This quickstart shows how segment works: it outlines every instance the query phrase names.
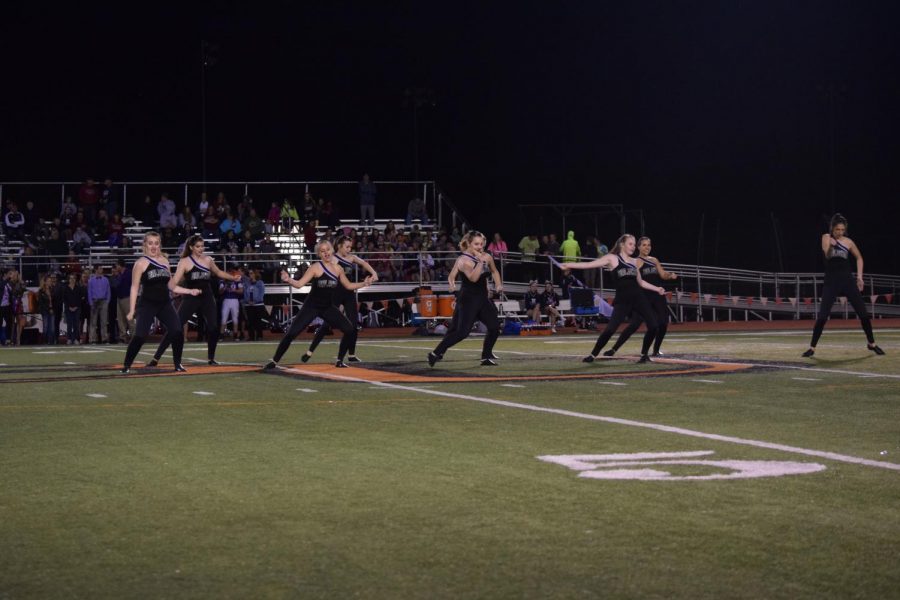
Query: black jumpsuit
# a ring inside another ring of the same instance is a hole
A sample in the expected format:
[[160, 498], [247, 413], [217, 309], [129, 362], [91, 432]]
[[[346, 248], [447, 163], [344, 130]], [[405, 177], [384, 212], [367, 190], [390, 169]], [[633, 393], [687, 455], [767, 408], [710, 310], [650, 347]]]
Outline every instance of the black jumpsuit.
[[622, 322], [632, 313], [638, 314], [646, 322], [647, 330], [644, 337], [641, 354], [646, 355], [657, 331], [657, 320], [647, 296], [637, 281], [638, 270], [636, 266], [625, 261], [621, 256], [617, 255], [618, 265], [612, 272], [615, 282], [615, 296], [612, 315], [608, 324], [599, 337], [591, 353], [595, 358], [600, 352]]
[[[657, 331], [653, 345], [654, 353], [658, 353], [662, 342], [665, 336], [669, 319], [666, 297], [650, 290], [643, 290], [657, 319]], [[655, 262], [644, 260], [640, 270], [641, 276], [644, 281], [656, 286], [662, 286], [663, 282]], [[612, 350], [617, 351], [635, 333], [644, 320], [639, 313], [634, 313], [632, 317], [630, 324], [619, 336]]]
[[[499, 335], [499, 321], [496, 308], [489, 297], [487, 283], [490, 273], [485, 264], [477, 282], [472, 282], [467, 276], [463, 276], [455, 312], [448, 331], [433, 353], [441, 358], [446, 350], [468, 337], [475, 322], [480, 321], [486, 326], [487, 330], [482, 351], [482, 359], [492, 358], [492, 349]], [[469, 258], [477, 265], [481, 263], [477, 258], [464, 252], [463, 256]]]
[[316, 317], [320, 317], [329, 325], [340, 330], [343, 334], [339, 347], [338, 360], [343, 359], [351, 345], [355, 345], [356, 335], [356, 329], [334, 304], [336, 291], [340, 288], [344, 289], [338, 276], [332, 273], [324, 263], [320, 262], [324, 272], [320, 277], [313, 278], [310, 283], [311, 291], [300, 310], [294, 318], [289, 329], [279, 344], [273, 359], [277, 363], [286, 352], [292, 342]]
[[171, 276], [170, 266], [148, 257], [144, 256], [149, 262], [147, 269], [142, 273], [139, 295], [135, 310], [135, 328], [134, 335], [128, 346], [124, 363], [125, 369], [130, 367], [149, 334], [154, 318], [158, 318], [166, 330], [166, 337], [170, 337], [173, 350], [173, 358], [175, 365], [180, 365], [181, 361], [184, 341], [181, 323], [171, 301], [168, 286]]
[[850, 262], [851, 254], [849, 248], [838, 241], [831, 249], [829, 257], [825, 260], [825, 277], [819, 313], [814, 326], [811, 345], [814, 349], [821, 336], [836, 298], [840, 296], [846, 296], [860, 320], [869, 344], [874, 344], [874, 337], [870, 319], [867, 312], [863, 298], [852, 275]]
[[[335, 292], [334, 297], [335, 305], [344, 308], [344, 315], [356, 331], [359, 323], [357, 301], [355, 291], [349, 290], [339, 285]], [[329, 328], [324, 324], [316, 330], [316, 332], [308, 350], [311, 353], [315, 351], [317, 347], [329, 332]], [[341, 267], [344, 269], [347, 276], [351, 281], [355, 281], [355, 277], [351, 279], [351, 275], [354, 271], [354, 263], [343, 259], [340, 255], [335, 255]], [[356, 337], [355, 335], [349, 346], [348, 352], [351, 356], [355, 355], [356, 347]]]
[[[214, 361], [219, 333], [217, 307], [211, 284], [211, 271], [197, 262], [191, 255], [190, 258], [193, 265], [191, 269], [185, 273], [185, 280], [179, 285], [189, 289], [200, 289], [201, 293], [197, 296], [186, 295], [182, 298], [178, 313], [179, 319], [183, 326], [196, 313], [200, 313], [203, 317], [207, 334], [208, 352], [208, 360]], [[154, 356], [158, 362], [171, 342], [171, 338], [167, 331]]]

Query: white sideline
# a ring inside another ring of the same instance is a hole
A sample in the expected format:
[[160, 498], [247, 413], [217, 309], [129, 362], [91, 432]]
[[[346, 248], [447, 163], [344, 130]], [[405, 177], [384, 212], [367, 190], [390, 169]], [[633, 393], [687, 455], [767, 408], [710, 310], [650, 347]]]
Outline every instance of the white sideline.
[[381, 382], [374, 382], [355, 377], [284, 367], [278, 367], [283, 371], [316, 378], [325, 378], [341, 381], [367, 383], [376, 387], [393, 389], [471, 401], [493, 405], [558, 415], [648, 429], [687, 436], [755, 447], [827, 459], [835, 461], [900, 471], [900, 464], [878, 461], [835, 453], [755, 440], [709, 433], [664, 425], [545, 407], [442, 391]]

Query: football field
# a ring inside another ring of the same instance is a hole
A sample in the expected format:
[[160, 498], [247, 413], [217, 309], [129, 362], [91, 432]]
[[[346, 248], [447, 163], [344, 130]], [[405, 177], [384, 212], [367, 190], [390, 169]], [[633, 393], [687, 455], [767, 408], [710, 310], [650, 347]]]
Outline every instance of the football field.
[[[826, 331], [814, 359], [802, 359], [809, 331], [670, 333], [663, 348], [667, 355], [651, 364], [637, 364], [638, 335], [613, 358], [581, 363], [594, 344], [594, 336], [501, 337], [495, 349], [500, 365], [479, 366], [481, 338], [469, 338], [431, 369], [424, 358], [438, 338], [360, 339], [358, 354], [365, 361], [345, 370], [332, 366], [337, 346], [330, 337], [307, 364], [298, 360], [309, 339], [296, 340], [277, 371], [262, 372], [276, 342], [219, 344], [218, 367], [207, 366], [205, 344], [189, 343], [185, 350], [186, 373], [173, 374], [169, 354], [157, 370], [136, 365], [134, 375], [119, 375], [125, 346], [42, 346], [0, 350], [0, 598], [126, 598], [131, 597], [324, 598], [898, 598], [900, 587], [900, 330], [877, 330], [884, 357], [868, 352], [861, 331]], [[155, 346], [151, 340], [138, 360], [148, 360]]]

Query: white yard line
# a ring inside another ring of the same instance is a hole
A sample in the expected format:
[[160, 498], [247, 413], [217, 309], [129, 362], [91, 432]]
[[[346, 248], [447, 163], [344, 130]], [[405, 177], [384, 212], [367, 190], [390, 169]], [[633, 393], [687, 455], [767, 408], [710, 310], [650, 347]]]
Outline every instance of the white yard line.
[[720, 380], [698, 379], [692, 379], [691, 381], [703, 383], [714, 384], [721, 384], [725, 382]]
[[798, 381], [802, 381], [815, 382], [822, 381], [821, 379], [817, 378], [792, 377], [794, 378], [791, 379]]
[[214, 392], [202, 391], [194, 391], [193, 394], [203, 396], [208, 396], [215, 395]]
[[791, 453], [817, 457], [835, 461], [893, 470], [900, 472], [900, 464], [878, 461], [830, 452], [749, 439], [704, 432], [659, 424], [638, 421], [519, 403], [482, 397], [382, 382], [372, 382], [361, 378], [281, 367], [282, 371], [319, 378], [324, 377], [338, 381], [368, 383], [377, 387], [458, 399], [505, 407], [557, 415], [647, 429], [680, 435]]

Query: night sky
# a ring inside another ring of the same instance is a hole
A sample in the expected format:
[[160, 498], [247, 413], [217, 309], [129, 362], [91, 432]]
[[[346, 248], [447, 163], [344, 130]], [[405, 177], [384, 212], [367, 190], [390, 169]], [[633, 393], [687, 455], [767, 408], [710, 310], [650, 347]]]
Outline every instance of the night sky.
[[[201, 40], [218, 46], [207, 72], [207, 179], [254, 180], [357, 179], [366, 171], [377, 181], [414, 178], [413, 111], [404, 104], [403, 90], [414, 87], [433, 90], [434, 104], [419, 111], [419, 177], [436, 181], [481, 230], [502, 232], [511, 243], [540, 222], [515, 208], [522, 203], [617, 203], [644, 211], [646, 233], [654, 238], [656, 253], [662, 260], [770, 270], [820, 270], [818, 238], [833, 207], [844, 213], [871, 272], [898, 273], [900, 255], [895, 244], [900, 87], [899, 7], [893, 2], [714, 1], [708, 2], [470, 3], [309, 3], [223, 3], [207, 10], [154, 7], [136, 18], [133, 8], [2, 8], [0, 58], [5, 85], [0, 100], [0, 180], [80, 180], [89, 176], [119, 180], [201, 179]], [[603, 241], [610, 245], [618, 231], [612, 218], [601, 227]], [[581, 222], [575, 228], [580, 239], [594, 230]], [[629, 219], [629, 228], [638, 234], [638, 221]]]

